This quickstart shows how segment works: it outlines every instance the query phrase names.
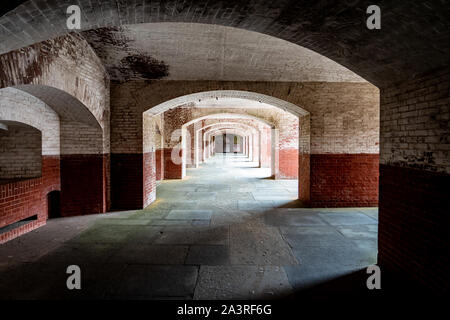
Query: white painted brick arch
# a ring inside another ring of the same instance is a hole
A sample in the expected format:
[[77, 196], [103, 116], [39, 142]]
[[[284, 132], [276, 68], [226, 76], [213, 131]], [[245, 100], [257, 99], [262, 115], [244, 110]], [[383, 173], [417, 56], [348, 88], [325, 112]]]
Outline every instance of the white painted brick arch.
[[191, 94], [172, 99], [153, 107], [145, 112], [150, 114], [155, 115], [180, 106], [191, 105], [197, 107], [197, 104], [205, 105], [210, 102], [220, 101], [221, 105], [226, 106], [228, 101], [234, 104], [239, 101], [249, 107], [257, 108], [258, 107], [264, 108], [270, 106], [278, 108], [297, 116], [309, 115], [309, 112], [298, 106], [286, 101], [270, 96], [254, 92], [237, 90], [215, 90], [213, 91], [208, 91]]
[[27, 124], [41, 131], [42, 133], [42, 155], [60, 155], [60, 120], [55, 111], [43, 102], [35, 97], [29, 94], [14, 88], [4, 88], [0, 90], [0, 120], [13, 121]]

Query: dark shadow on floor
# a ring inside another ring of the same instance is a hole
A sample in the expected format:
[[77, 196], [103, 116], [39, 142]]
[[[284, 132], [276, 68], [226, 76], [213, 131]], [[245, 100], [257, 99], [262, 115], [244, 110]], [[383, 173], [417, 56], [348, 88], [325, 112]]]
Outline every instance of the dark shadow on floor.
[[366, 283], [369, 276], [365, 268], [321, 283], [316, 285], [300, 289], [294, 289], [294, 293], [286, 297], [287, 300], [317, 301], [324, 302], [349, 302], [353, 303], [358, 302], [385, 302], [390, 303], [396, 301], [410, 301], [422, 298], [439, 300], [443, 293], [430, 290], [411, 279], [407, 279], [400, 275], [383, 271], [381, 273], [381, 289], [376, 289], [368, 290]]
[[296, 199], [280, 206], [277, 206], [277, 208], [311, 208], [307, 204], [303, 202], [299, 199]]

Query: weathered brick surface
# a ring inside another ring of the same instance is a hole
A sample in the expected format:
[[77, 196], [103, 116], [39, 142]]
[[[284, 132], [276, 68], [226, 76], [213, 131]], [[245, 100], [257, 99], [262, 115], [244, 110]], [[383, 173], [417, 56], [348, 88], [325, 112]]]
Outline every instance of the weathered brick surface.
[[159, 181], [164, 179], [164, 153], [162, 149], [157, 149], [155, 152], [155, 161], [156, 173], [155, 171], [156, 180]]
[[279, 149], [279, 162], [278, 173], [275, 179], [298, 179], [298, 175], [299, 161], [298, 163], [299, 154], [297, 149]]
[[45, 207], [45, 203], [42, 197], [43, 183], [43, 177], [32, 179], [0, 185], [1, 193], [1, 227], [8, 225], [34, 215], [38, 215], [38, 218], [45, 221], [46, 217]]
[[60, 155], [60, 128], [59, 117], [53, 109], [40, 100], [22, 91], [12, 88], [4, 88], [0, 90], [0, 120], [13, 121], [25, 124], [33, 127], [41, 131], [42, 137], [42, 155]]
[[448, 69], [443, 69], [383, 90], [381, 96], [381, 129], [379, 231], [379, 264], [387, 271], [391, 271], [434, 290], [448, 290], [449, 276], [449, 255], [448, 228], [450, 211], [448, 197], [450, 193], [449, 167], [449, 102], [450, 74]]
[[155, 152], [148, 153], [144, 153], [143, 158], [143, 197], [144, 195], [143, 203], [143, 207], [146, 207], [152, 203], [156, 198], [156, 169]]
[[312, 207], [369, 207], [378, 205], [379, 156], [375, 154], [310, 154], [310, 199]]
[[178, 158], [178, 160], [182, 158], [184, 150], [180, 148], [164, 148], [164, 179], [182, 179], [183, 177], [183, 167], [181, 161], [181, 160], [179, 162], [175, 162], [172, 160], [174, 156]]
[[187, 126], [186, 131], [187, 132], [186, 139], [186, 155], [185, 164], [187, 168], [191, 168], [195, 167], [195, 133], [194, 124], [190, 124], [192, 125]]
[[298, 198], [305, 206], [309, 206], [311, 203], [311, 194], [310, 196], [311, 187], [310, 174], [311, 176], [310, 161], [310, 154], [299, 154], [298, 169], [299, 170], [298, 175]]
[[106, 185], [104, 170], [106, 160], [104, 155], [61, 155], [61, 216], [67, 216], [80, 215], [98, 213], [106, 212], [106, 204], [107, 200], [105, 191]]
[[44, 189], [44, 193], [47, 194], [52, 191], [61, 190], [60, 171], [60, 156], [42, 156], [42, 176]]
[[[379, 116], [379, 92], [377, 88], [367, 83], [317, 83], [255, 82], [187, 81], [158, 81], [153, 83], [137, 82], [132, 82], [121, 84], [113, 83], [111, 89], [111, 107], [112, 111], [111, 134], [111, 147], [114, 152], [119, 153], [142, 152], [142, 113], [168, 100], [185, 95], [203, 91], [220, 90], [241, 90], [266, 94], [297, 105], [310, 112], [310, 152], [319, 154], [324, 153], [379, 153], [379, 132], [378, 128]], [[307, 132], [300, 138], [305, 139]], [[299, 145], [304, 145], [308, 142], [303, 142]]]
[[[77, 115], [93, 115], [102, 129], [103, 135], [103, 152], [109, 153], [109, 78], [102, 63], [85, 40], [77, 34], [71, 34], [63, 37], [38, 43], [18, 51], [13, 51], [0, 56], [0, 88], [19, 86], [21, 90], [28, 91], [37, 96], [48, 105], [52, 106], [63, 116], [64, 107], [54, 101], [59, 88], [61, 93], [72, 98], [73, 102], [66, 99], [65, 104], [72, 103], [75, 107], [69, 109], [76, 115], [76, 108], [87, 108], [88, 113], [81, 112]], [[75, 135], [79, 131], [74, 131]]]
[[382, 142], [380, 163], [390, 165], [421, 169], [430, 171], [450, 173], [450, 69], [446, 69], [420, 77], [412, 81], [388, 88], [383, 90], [381, 96], [381, 140]]
[[143, 205], [143, 154], [111, 154], [111, 205], [112, 209], [142, 209]]
[[32, 178], [41, 176], [41, 159], [42, 151], [41, 132], [34, 128], [27, 126], [21, 126], [9, 124], [8, 126], [8, 130], [0, 130], [0, 179]]
[[2, 234], [0, 237], [0, 243], [5, 242], [45, 224], [48, 215], [47, 200], [47, 194], [52, 191], [56, 190], [60, 190], [60, 161], [59, 156], [44, 156], [42, 159], [42, 176], [37, 178], [23, 180], [0, 185], [0, 228], [32, 216], [37, 215], [37, 220]]
[[[257, 1], [170, 2], [160, 0], [106, 2], [78, 1], [84, 11], [82, 27], [85, 31], [93, 28], [156, 22], [183, 22], [213, 24], [240, 28], [275, 36], [305, 47], [321, 54], [347, 67], [377, 85], [383, 85], [401, 81], [426, 71], [448, 64], [449, 20], [450, 10], [448, 4], [443, 1], [406, 2], [400, 1], [379, 3], [383, 11], [388, 13], [382, 17], [382, 29], [396, 31], [387, 33], [368, 30], [365, 25], [366, 9], [373, 2], [365, 1], [342, 1], [330, 4], [321, 2]], [[67, 33], [66, 22], [67, 16], [61, 13], [71, 2], [35, 0], [27, 2], [12, 12], [0, 18], [3, 31], [0, 42], [0, 52], [5, 52]], [[205, 53], [204, 64], [208, 57]]]
[[431, 288], [436, 293], [448, 292], [450, 280], [449, 260], [450, 247], [448, 239], [448, 232], [450, 207], [448, 197], [450, 190], [450, 178], [448, 174], [381, 164], [380, 169], [380, 196], [379, 211], [378, 252], [378, 264], [387, 272], [391, 272], [409, 280], [415, 285], [419, 284], [427, 288]]
[[103, 137], [101, 128], [97, 126], [93, 127], [83, 123], [71, 121], [61, 121], [60, 126], [61, 138], [60, 136], [61, 154], [66, 155], [81, 154], [79, 155], [87, 154], [98, 155], [103, 153]]

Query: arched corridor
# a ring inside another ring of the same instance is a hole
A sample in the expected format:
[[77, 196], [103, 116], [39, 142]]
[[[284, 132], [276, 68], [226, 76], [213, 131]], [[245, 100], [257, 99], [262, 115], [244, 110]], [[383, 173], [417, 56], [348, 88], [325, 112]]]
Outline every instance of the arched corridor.
[[[381, 1], [377, 5], [364, 0], [328, 1], [245, 1], [77, 0], [13, 0], [0, 7], [0, 298], [104, 298], [237, 299], [293, 297], [344, 297], [345, 291], [364, 298], [378, 294], [387, 300], [400, 295], [420, 293], [447, 293], [450, 284], [448, 231], [450, 155], [449, 93], [450, 83], [450, 7], [446, 1]], [[67, 268], [76, 265], [82, 270], [83, 291], [72, 290], [67, 285]], [[368, 266], [382, 273], [383, 289], [374, 290], [366, 283]], [[370, 25], [371, 18], [382, 24]]]

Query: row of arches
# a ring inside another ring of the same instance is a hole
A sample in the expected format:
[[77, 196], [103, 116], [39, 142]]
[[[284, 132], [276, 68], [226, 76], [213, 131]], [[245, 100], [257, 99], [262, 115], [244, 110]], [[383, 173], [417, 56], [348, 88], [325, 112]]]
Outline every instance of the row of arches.
[[[40, 172], [34, 173], [35, 177], [24, 175], [20, 178], [43, 178], [43, 200], [50, 191], [61, 190], [61, 212], [63, 216], [104, 212], [111, 208], [111, 192], [115, 195], [116, 203], [122, 203], [123, 194], [114, 191], [122, 188], [123, 183], [116, 183], [114, 172], [120, 165], [110, 169], [109, 154], [104, 152], [105, 134], [102, 127], [95, 117], [83, 103], [68, 93], [53, 87], [38, 85], [28, 85], [0, 89], [0, 121], [5, 126], [12, 121], [33, 127], [42, 134]], [[248, 155], [261, 166], [270, 166], [274, 177], [283, 178], [278, 172], [277, 161], [280, 149], [276, 142], [279, 135], [288, 134], [279, 126], [286, 118], [294, 124], [299, 122], [297, 115], [280, 109], [280, 100], [275, 98], [278, 107], [269, 105], [270, 97], [249, 92], [222, 91], [202, 93], [181, 98], [185, 100], [216, 100], [219, 96], [224, 102], [223, 106], [210, 108], [185, 108], [186, 103], [174, 108], [170, 106], [180, 101], [168, 101], [162, 109], [161, 106], [151, 107], [143, 113], [144, 125], [144, 149], [148, 148], [147, 144], [155, 144], [149, 148], [162, 152], [164, 159], [157, 161], [157, 156], [149, 163], [150, 168], [142, 166], [141, 174], [145, 177], [145, 171], [155, 170], [155, 176], [150, 186], [163, 178], [183, 178], [187, 166], [196, 166], [210, 155], [213, 150], [210, 146], [213, 137], [218, 130], [233, 129], [244, 138], [248, 146]], [[175, 116], [180, 121], [180, 110], [190, 110], [182, 118], [184, 122], [179, 122], [178, 126], [164, 126], [164, 136], [153, 127], [148, 134], [147, 119], [158, 118], [163, 119], [165, 123], [171, 123], [170, 118]], [[240, 105], [255, 103], [265, 107], [264, 115], [257, 109], [245, 109], [245, 113], [234, 109], [226, 108], [228, 102], [236, 103], [237, 98]], [[141, 196], [136, 196], [136, 201], [116, 208], [138, 208], [149, 204], [154, 200], [154, 196], [150, 196], [147, 201], [141, 202], [148, 190], [142, 186]], [[182, 156], [180, 166], [171, 157], [176, 149], [184, 150], [189, 143], [190, 157], [186, 151]], [[173, 138], [178, 129], [181, 135], [174, 145]], [[153, 109], [166, 110], [155, 115]], [[134, 179], [131, 183], [139, 189], [139, 184]], [[44, 209], [41, 218], [45, 219], [48, 214]], [[294, 149], [298, 149], [298, 139], [295, 139]], [[154, 139], [160, 139], [159, 149]], [[292, 161], [297, 162], [298, 152]], [[304, 110], [299, 114], [308, 114]], [[164, 173], [160, 164], [164, 164]], [[156, 192], [152, 187], [150, 193]], [[2, 157], [9, 157], [6, 153]], [[6, 180], [6, 176], [0, 178]]]
[[[279, 99], [257, 93], [233, 90], [220, 90], [187, 95], [170, 100], [143, 112], [143, 149], [144, 156], [154, 160], [156, 169], [154, 173], [144, 168], [144, 184], [152, 188], [144, 188], [144, 206], [149, 205], [156, 197], [156, 184], [150, 182], [155, 174], [157, 180], [166, 179], [184, 179], [187, 167], [196, 167], [214, 153], [213, 137], [224, 130], [232, 130], [246, 141], [249, 159], [258, 163], [258, 166], [271, 168], [271, 176], [276, 179], [298, 179], [299, 135], [299, 116], [308, 118], [309, 112]], [[280, 166], [280, 163], [290, 163], [290, 166]], [[310, 132], [304, 132], [306, 136]]]

